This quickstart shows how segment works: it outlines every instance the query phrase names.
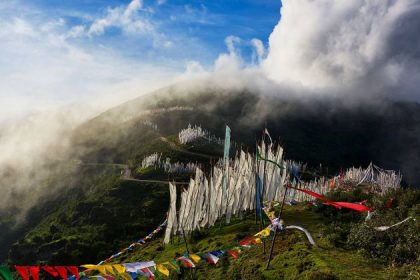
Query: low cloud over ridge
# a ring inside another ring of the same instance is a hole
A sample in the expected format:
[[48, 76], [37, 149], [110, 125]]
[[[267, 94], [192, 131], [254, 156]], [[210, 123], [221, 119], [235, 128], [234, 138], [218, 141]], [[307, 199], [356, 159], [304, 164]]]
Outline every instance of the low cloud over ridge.
[[282, 0], [281, 19], [270, 36], [268, 56], [262, 64], [262, 68], [269, 78], [281, 84], [292, 84], [325, 93], [332, 91], [363, 97], [370, 95], [376, 96], [384, 94], [394, 99], [402, 99], [419, 100], [420, 72], [420, 38], [418, 34], [420, 27], [420, 2], [415, 0], [370, 0], [338, 1], [322, 0], [318, 1], [302, 0]]

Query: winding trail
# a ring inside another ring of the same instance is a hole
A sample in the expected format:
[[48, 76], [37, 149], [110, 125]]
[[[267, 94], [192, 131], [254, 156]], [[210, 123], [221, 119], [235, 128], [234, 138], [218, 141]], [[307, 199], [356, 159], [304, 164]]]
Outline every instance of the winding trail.
[[[123, 178], [124, 180], [131, 181], [141, 182], [150, 183], [155, 183], [168, 184], [169, 182], [170, 181], [156, 180], [144, 180], [132, 178]], [[177, 185], [185, 185], [189, 184], [189, 182], [173, 182]]]
[[[130, 168], [127, 164], [119, 163], [109, 163], [81, 162], [75, 163], [79, 165], [90, 166], [111, 166], [118, 167], [122, 169], [121, 178], [122, 180], [149, 183], [168, 184], [169, 181], [157, 180], [137, 179], [132, 177]], [[162, 136], [158, 138], [163, 142], [167, 143], [171, 149], [181, 153], [197, 156], [205, 158], [212, 159], [217, 158], [217, 156], [212, 156], [207, 154], [195, 152], [190, 151], [184, 148], [169, 140], [165, 137]], [[184, 185], [189, 184], [189, 182], [173, 182], [177, 185]]]
[[207, 154], [195, 152], [190, 151], [179, 146], [173, 142], [169, 140], [165, 137], [161, 136], [159, 139], [163, 142], [167, 143], [173, 150], [183, 153], [193, 155], [210, 159], [218, 158], [218, 156], [212, 156]]
[[[131, 181], [149, 183], [154, 183], [167, 184], [170, 182], [168, 181], [161, 180], [145, 179], [137, 179], [131, 176], [131, 171], [127, 164], [113, 163], [77, 163], [80, 165], [102, 166], [112, 166], [119, 167], [123, 170], [121, 175], [121, 179], [127, 181]], [[184, 185], [189, 184], [189, 182], [173, 182], [177, 185]]]

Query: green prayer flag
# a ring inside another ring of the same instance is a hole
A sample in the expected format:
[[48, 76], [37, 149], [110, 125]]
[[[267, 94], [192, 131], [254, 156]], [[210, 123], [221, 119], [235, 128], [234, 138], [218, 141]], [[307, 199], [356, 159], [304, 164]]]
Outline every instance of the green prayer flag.
[[5, 280], [13, 280], [12, 275], [10, 271], [9, 267], [5, 266], [0, 266], [0, 279]]
[[224, 199], [227, 199], [227, 192], [226, 194], [227, 186], [227, 181], [228, 173], [227, 175], [229, 163], [230, 145], [231, 131], [230, 127], [226, 125], [225, 137], [224, 150], [224, 161], [225, 169], [223, 174], [223, 178], [222, 187]]
[[269, 162], [275, 165], [281, 169], [284, 169], [284, 167], [279, 165], [277, 162], [267, 159], [262, 157], [260, 153], [258, 146], [257, 148], [257, 159], [258, 159]]
[[169, 260], [169, 262], [171, 266], [172, 267], [176, 270], [178, 274], [182, 272], [181, 271], [180, 267], [176, 261], [174, 260]]

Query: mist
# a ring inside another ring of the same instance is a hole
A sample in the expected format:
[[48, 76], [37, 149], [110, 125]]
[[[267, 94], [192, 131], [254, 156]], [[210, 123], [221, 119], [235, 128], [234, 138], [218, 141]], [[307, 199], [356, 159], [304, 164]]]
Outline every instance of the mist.
[[[162, 65], [138, 62], [120, 56], [113, 51], [103, 47], [86, 46], [68, 39], [74, 37], [85, 38], [103, 32], [108, 25], [117, 25], [131, 32], [133, 17], [99, 26], [87, 28], [71, 29], [72, 33], [65, 32], [63, 22], [55, 21], [43, 25], [21, 18], [0, 22], [4, 27], [0, 32], [0, 62], [8, 68], [0, 79], [1, 101], [0, 128], [0, 189], [3, 194], [0, 199], [0, 209], [17, 209], [16, 222], [23, 221], [28, 210], [42, 198], [47, 197], [61, 188], [58, 184], [54, 190], [42, 187], [44, 181], [54, 172], [61, 172], [51, 167], [54, 161], [69, 162], [69, 151], [72, 147], [69, 138], [75, 128], [104, 111], [138, 96], [175, 83], [175, 94], [191, 94], [208, 90], [236, 92], [245, 90], [260, 94], [260, 100], [254, 105], [257, 109], [244, 116], [244, 122], [260, 122], [276, 108], [271, 107], [266, 98], [277, 97], [285, 99], [297, 99], [311, 104], [313, 100], [329, 98], [340, 100], [340, 104], [348, 108], [356, 108], [362, 104], [382, 104], [386, 99], [420, 101], [420, 38], [417, 33], [420, 28], [420, 2], [413, 0], [384, 1], [380, 0], [335, 1], [283, 0], [281, 11], [281, 18], [268, 39], [268, 44], [257, 38], [246, 41], [234, 35], [225, 38], [226, 52], [220, 53], [211, 65], [193, 60], [173, 68]], [[252, 59], [244, 57], [241, 50], [246, 47], [252, 49]], [[216, 100], [206, 105], [210, 111], [224, 100]], [[118, 9], [118, 15], [125, 17], [124, 9]], [[129, 4], [126, 9], [140, 8]]]
[[420, 38], [417, 33], [420, 28], [420, 2], [413, 0], [378, 0], [334, 1], [282, 0], [281, 18], [269, 38], [269, 49], [267, 58], [263, 61], [262, 68], [269, 78], [281, 84], [300, 86], [324, 95], [334, 94], [339, 96], [350, 95], [357, 99], [390, 98], [396, 100], [412, 100], [419, 101], [420, 95], [418, 90], [420, 83]]

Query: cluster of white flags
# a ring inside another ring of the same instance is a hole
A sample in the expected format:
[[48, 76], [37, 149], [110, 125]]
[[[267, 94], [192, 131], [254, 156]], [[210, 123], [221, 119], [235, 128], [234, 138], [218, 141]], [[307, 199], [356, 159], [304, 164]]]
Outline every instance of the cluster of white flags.
[[[242, 212], [248, 210], [254, 210], [256, 206], [257, 173], [261, 183], [261, 201], [269, 202], [282, 200], [287, 189], [286, 202], [294, 201], [299, 202], [316, 200], [315, 198], [292, 188], [287, 188], [286, 183], [295, 188], [306, 189], [323, 195], [340, 184], [340, 176], [330, 179], [323, 177], [307, 182], [300, 181], [299, 174], [305, 166], [300, 163], [283, 160], [283, 150], [282, 146], [262, 143], [257, 147], [261, 158], [257, 160], [254, 155], [243, 151], [239, 152], [235, 158], [228, 161], [226, 166], [222, 159], [213, 166], [210, 173], [207, 177], [199, 167], [195, 168], [195, 176], [190, 179], [188, 188], [181, 191], [180, 205], [177, 212], [176, 201], [176, 190], [174, 185], [170, 184], [171, 201], [165, 237], [165, 243], [170, 242], [170, 236], [178, 233], [183, 234], [205, 227], [213, 226], [218, 219], [224, 216], [228, 224], [233, 216], [238, 216]], [[349, 169], [344, 176], [344, 180], [351, 180], [359, 184], [363, 182], [374, 183], [381, 186], [383, 192], [400, 186], [401, 175], [393, 171], [384, 170], [372, 164], [367, 169], [355, 168]], [[226, 189], [223, 187], [226, 180]]]
[[189, 162], [188, 163], [184, 163], [178, 162], [172, 163], [170, 162], [170, 158], [168, 156], [164, 161], [162, 158], [162, 154], [158, 153], [154, 153], [150, 155], [145, 157], [142, 161], [141, 169], [142, 168], [153, 167], [157, 169], [162, 169], [165, 171], [164, 172], [173, 174], [178, 173], [193, 173], [199, 166], [198, 164]]
[[[223, 161], [219, 161], [212, 169], [208, 177], [197, 167], [194, 178], [191, 178], [188, 188], [182, 191], [178, 213], [178, 215], [173, 215], [177, 208], [175, 204], [177, 200], [175, 196], [176, 192], [171, 191], [171, 204], [168, 216], [168, 225], [166, 229], [165, 242], [169, 242], [171, 234], [181, 233], [186, 234], [194, 230], [209, 226], [213, 226], [218, 219], [224, 216], [228, 224], [232, 216], [238, 216], [242, 211], [255, 209], [256, 201], [256, 167], [261, 180], [265, 176], [265, 183], [262, 187], [261, 198], [265, 201], [279, 200], [281, 199], [285, 189], [284, 185], [287, 179], [286, 164], [283, 160], [283, 149], [279, 146], [268, 146], [267, 158], [280, 164], [284, 168], [280, 169], [273, 164], [268, 163], [265, 168], [265, 171], [261, 160], [257, 168], [255, 156], [251, 154], [241, 151], [234, 159], [229, 161], [227, 171], [225, 172]], [[224, 190], [223, 185], [224, 175], [227, 181], [226, 190]], [[265, 151], [264, 143], [259, 149]]]
[[161, 160], [161, 158], [162, 154], [158, 153], [154, 153], [150, 155], [143, 158], [141, 167], [143, 168], [152, 167], [156, 167], [160, 164]]
[[192, 173], [198, 168], [198, 164], [190, 162], [186, 163], [177, 162], [173, 163], [167, 161], [163, 164], [163, 168], [166, 173], [174, 174], [179, 173]]
[[391, 170], [385, 170], [371, 163], [366, 169], [360, 168], [362, 167], [356, 168], [352, 167], [346, 171], [342, 179], [343, 183], [350, 183], [355, 185], [359, 185], [363, 183], [373, 184], [379, 187], [379, 193], [383, 194], [392, 189], [396, 189], [400, 188], [402, 179], [402, 175], [398, 172]]
[[322, 195], [324, 195], [331, 190], [330, 187], [330, 182], [326, 177], [321, 177], [314, 180], [308, 182], [293, 180], [289, 183], [293, 188], [289, 189], [286, 199], [287, 202], [295, 201], [297, 202], [312, 201], [317, 200], [313, 197], [303, 192], [295, 190], [294, 188], [304, 189], [312, 191]]
[[154, 123], [149, 120], [144, 120], [143, 122], [143, 126], [144, 125], [151, 128], [152, 129], [156, 131], [158, 130], [158, 128], [157, 124]]
[[196, 125], [193, 128], [190, 123], [187, 128], [180, 131], [178, 135], [179, 137], [179, 141], [181, 144], [185, 144], [190, 143], [196, 140], [196, 139], [209, 136], [209, 134], [207, 131]]

